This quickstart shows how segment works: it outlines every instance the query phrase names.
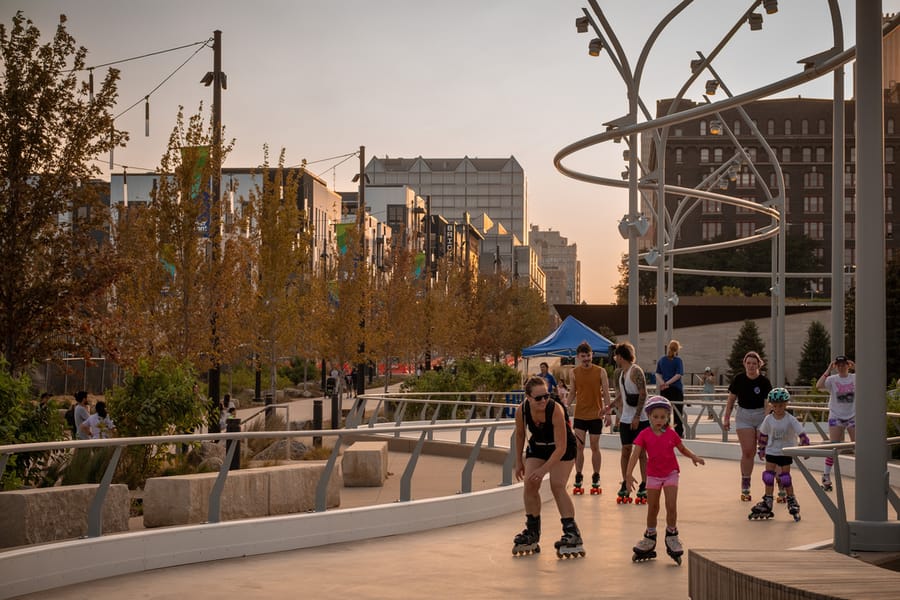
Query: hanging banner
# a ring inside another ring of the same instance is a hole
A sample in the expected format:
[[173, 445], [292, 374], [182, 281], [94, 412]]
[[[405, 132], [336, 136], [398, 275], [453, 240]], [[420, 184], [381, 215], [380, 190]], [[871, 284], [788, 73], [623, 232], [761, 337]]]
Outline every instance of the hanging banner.
[[192, 201], [200, 203], [200, 208], [197, 220], [197, 229], [202, 237], [209, 237], [210, 233], [211, 207], [211, 196], [209, 188], [210, 181], [204, 182], [204, 174], [210, 159], [210, 146], [205, 146], [180, 147], [183, 168], [188, 169], [190, 185], [187, 197]]
[[338, 250], [341, 255], [345, 255], [347, 252], [352, 230], [356, 227], [356, 223], [340, 223], [334, 225], [335, 232]]

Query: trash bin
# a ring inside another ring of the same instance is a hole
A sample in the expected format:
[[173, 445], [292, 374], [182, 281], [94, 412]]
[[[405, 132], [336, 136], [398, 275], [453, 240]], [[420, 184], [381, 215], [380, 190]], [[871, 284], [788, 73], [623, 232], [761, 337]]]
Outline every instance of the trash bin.
[[524, 390], [515, 390], [508, 392], [505, 396], [505, 404], [509, 406], [503, 408], [502, 417], [507, 418], [513, 418], [517, 407], [524, 399], [525, 395]]

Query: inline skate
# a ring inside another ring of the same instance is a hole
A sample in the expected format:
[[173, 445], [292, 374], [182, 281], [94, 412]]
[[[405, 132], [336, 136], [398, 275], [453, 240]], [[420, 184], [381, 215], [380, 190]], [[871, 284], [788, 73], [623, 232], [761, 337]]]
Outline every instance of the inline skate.
[[617, 504], [628, 504], [632, 502], [632, 499], [626, 483], [622, 480], [620, 489], [618, 492], [616, 500]]
[[594, 473], [592, 476], [592, 483], [590, 491], [590, 495], [599, 495], [602, 493], [602, 489], [600, 485], [599, 477], [600, 479], [599, 473]]
[[642, 562], [656, 558], [657, 555], [655, 551], [657, 537], [655, 532], [651, 533], [645, 531], [643, 538], [632, 548], [634, 553], [632, 558], [633, 562]]
[[646, 483], [642, 481], [640, 484], [635, 496], [635, 501], [634, 501], [636, 505], [640, 504], [642, 505], [647, 503], [647, 496]]
[[764, 495], [762, 500], [759, 503], [752, 507], [751, 512], [748, 516], [748, 519], [753, 520], [764, 520], [773, 518], [774, 514], [772, 510], [773, 502], [773, 497], [770, 495]]
[[581, 535], [579, 530], [573, 519], [566, 521], [563, 526], [563, 534], [560, 540], [554, 543], [556, 551], [557, 557], [561, 559], [582, 557], [586, 556]]
[[829, 492], [833, 491], [833, 486], [830, 474], [823, 474], [822, 478], [821, 485], [824, 491]]
[[679, 565], [681, 565], [684, 552], [683, 546], [679, 538], [677, 529], [671, 532], [666, 529], [665, 541], [667, 554]]
[[528, 514], [526, 522], [526, 528], [519, 534], [515, 535], [512, 553], [515, 556], [520, 556], [540, 553], [539, 541], [540, 537], [540, 516], [534, 517]]
[[578, 472], [575, 476], [573, 491], [573, 495], [584, 495], [583, 481], [583, 477], [582, 473]]
[[788, 511], [796, 522], [801, 519], [800, 512], [800, 508], [795, 496], [787, 496], [787, 499], [786, 499]]

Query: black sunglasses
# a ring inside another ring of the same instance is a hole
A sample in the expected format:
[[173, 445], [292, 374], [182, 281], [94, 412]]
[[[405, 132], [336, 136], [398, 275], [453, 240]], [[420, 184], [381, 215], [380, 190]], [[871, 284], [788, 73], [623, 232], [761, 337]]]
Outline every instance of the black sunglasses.
[[533, 396], [534, 401], [541, 401], [546, 400], [551, 397], [549, 393]]

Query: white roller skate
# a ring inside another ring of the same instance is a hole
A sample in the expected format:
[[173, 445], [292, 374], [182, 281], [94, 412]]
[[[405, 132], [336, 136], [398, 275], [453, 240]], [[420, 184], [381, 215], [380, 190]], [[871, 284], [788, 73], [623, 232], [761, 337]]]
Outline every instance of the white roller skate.
[[665, 537], [665, 542], [667, 553], [678, 565], [682, 565], [682, 557], [684, 553], [683, 546], [678, 536], [678, 531], [671, 532], [667, 530]]
[[649, 533], [645, 531], [643, 538], [633, 547], [634, 554], [632, 558], [633, 562], [642, 562], [656, 558], [657, 555], [655, 551], [656, 543], [656, 533]]

